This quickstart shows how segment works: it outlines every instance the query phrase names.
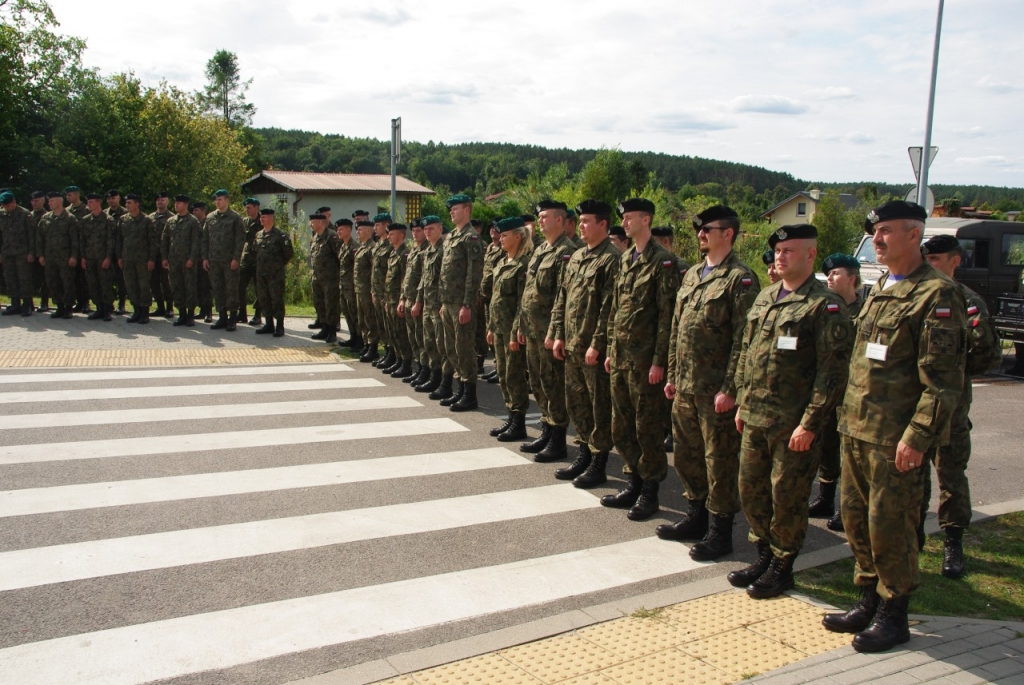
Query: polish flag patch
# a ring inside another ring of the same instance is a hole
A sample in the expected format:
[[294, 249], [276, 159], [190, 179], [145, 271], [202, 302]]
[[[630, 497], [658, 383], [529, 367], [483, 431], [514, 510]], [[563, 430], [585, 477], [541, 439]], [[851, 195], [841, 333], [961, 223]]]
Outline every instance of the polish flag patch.
[[752, 285], [752, 278], [748, 277], [743, 277], [741, 280], [741, 285], [745, 286], [749, 286]]
[[935, 313], [936, 318], [951, 318], [951, 308], [936, 308]]
[[971, 305], [967, 310], [966, 315], [971, 316], [975, 315], [979, 313], [979, 309], [976, 305]]
[[662, 264], [663, 268], [670, 268], [673, 266], [673, 262], [670, 260], [664, 260]]
[[829, 303], [827, 306], [827, 311], [830, 313], [839, 313], [840, 309], [838, 304], [833, 303]]
[[572, 255], [568, 253], [563, 255], [563, 261], [570, 261], [572, 256]]

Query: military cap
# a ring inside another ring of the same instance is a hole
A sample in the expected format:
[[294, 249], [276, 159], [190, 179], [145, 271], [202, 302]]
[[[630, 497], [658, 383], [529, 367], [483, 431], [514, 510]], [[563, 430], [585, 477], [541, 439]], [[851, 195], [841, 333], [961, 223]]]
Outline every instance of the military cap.
[[58, 191], [52, 191], [46, 194], [46, 198], [51, 199], [59, 197], [59, 198], [64, 199], [64, 194]]
[[572, 219], [576, 220], [576, 213], [571, 209], [566, 209], [566, 217]]
[[593, 199], [586, 199], [576, 206], [576, 212], [581, 215], [585, 214], [600, 215], [610, 215], [612, 210], [609, 204]]
[[609, 235], [618, 237], [622, 239], [626, 238], [625, 230], [621, 225], [612, 226], [609, 230]]
[[12, 192], [6, 192], [0, 193], [0, 204], [5, 205], [15, 201], [15, 197]]
[[363, 217], [368, 217], [369, 213], [367, 211], [363, 210], [357, 210], [352, 213], [352, 218], [355, 219], [362, 216]]
[[65, 194], [73, 192], [77, 192], [80, 193], [81, 191], [79, 187], [75, 185], [69, 185], [63, 191]]
[[499, 232], [504, 232], [524, 227], [525, 223], [521, 216], [513, 216], [499, 220], [497, 225]]
[[207, 203], [203, 201], [197, 201], [191, 204], [192, 209], [200, 209], [207, 210]]
[[768, 240], [769, 247], [774, 249], [776, 244], [796, 239], [804, 239], [817, 238], [818, 234], [816, 227], [810, 224], [795, 224], [782, 226], [769, 235]]
[[482, 227], [482, 222], [479, 220], [475, 219], [471, 219], [470, 224], [474, 229], [481, 229]]
[[374, 223], [369, 220], [360, 220], [356, 222], [356, 228], [365, 227], [373, 227]]
[[393, 230], [397, 230], [406, 231], [408, 228], [406, 224], [402, 223], [390, 223], [387, 228], [387, 231], [390, 232]]
[[[762, 260], [765, 265], [772, 265], [775, 261], [775, 255], [774, 250], [769, 249], [765, 251], [762, 255]], [[823, 272], [827, 275], [828, 271], [827, 269]]]
[[649, 200], [642, 198], [633, 198], [622, 201], [618, 204], [617, 209], [619, 216], [621, 216], [628, 212], [632, 212], [636, 211], [643, 212], [653, 215], [656, 211], [655, 204]]
[[102, 200], [103, 198], [102, 194], [94, 193], [89, 193], [85, 196], [87, 200]]
[[332, 209], [328, 206], [322, 206], [316, 210], [317, 212], [322, 213], [330, 212], [331, 210]]
[[736, 212], [732, 209], [723, 205], [716, 205], [706, 209], [694, 217], [692, 221], [694, 229], [698, 230], [704, 225], [711, 222], [724, 219], [733, 219], [738, 220], [739, 218]]
[[260, 206], [260, 202], [257, 198], [249, 197], [243, 200], [243, 206], [251, 205], [256, 206]]
[[141, 203], [142, 199], [139, 194], [130, 193], [125, 196], [125, 201], [135, 201]]
[[841, 253], [835, 253], [825, 258], [822, 264], [822, 273], [827, 276], [834, 268], [844, 268], [860, 271], [860, 263], [853, 257], [849, 255]]
[[535, 207], [535, 211], [539, 214], [544, 210], [553, 209], [565, 211], [567, 210], [566, 204], [562, 202], [550, 199], [539, 201]]
[[174, 197], [174, 200], [177, 204], [177, 202], [181, 202], [188, 203], [190, 200], [189, 196], [183, 194], [179, 194]]
[[536, 216], [527, 213], [520, 216], [524, 223], [529, 223], [536, 222]]
[[661, 237], [672, 237], [674, 232], [672, 226], [658, 226], [651, 229], [652, 236]]
[[375, 223], [391, 223], [392, 219], [390, 213], [384, 212], [375, 215], [371, 220]]
[[31, 199], [36, 199], [45, 198], [45, 192], [41, 191], [36, 190], [38, 191], [33, 191], [30, 196]]
[[903, 219], [917, 220], [924, 222], [927, 218], [927, 213], [924, 208], [917, 204], [903, 200], [892, 200], [870, 211], [867, 215], [863, 227], [866, 233], [873, 235], [875, 231], [875, 224], [887, 221]]
[[463, 193], [459, 193], [448, 198], [445, 205], [450, 209], [458, 205], [463, 204], [472, 203], [473, 201], [471, 197]]
[[119, 190], [115, 189], [109, 189], [106, 194], [107, 199], [108, 198], [115, 197], [121, 197], [121, 194]]
[[354, 222], [350, 219], [345, 218], [341, 218], [334, 224], [337, 226], [345, 226], [352, 227]]
[[214, 198], [224, 197], [228, 197], [229, 196], [229, 192], [227, 190], [223, 189], [218, 189], [213, 195]]
[[434, 215], [429, 215], [422, 218], [420, 222], [421, 227], [425, 227], [432, 224], [441, 224], [442, 222], [441, 217]]
[[259, 210], [259, 214], [261, 215], [265, 215], [274, 216], [276, 213], [274, 209], [272, 208], [263, 208]]
[[155, 195], [155, 199], [169, 198], [170, 197], [168, 192], [166, 191], [160, 191]]
[[6, 187], [2, 187], [1, 189], [0, 187], [0, 194], [6, 193], [8, 192], [12, 192], [10, 188]]
[[921, 251], [923, 255], [936, 254], [945, 254], [956, 250], [961, 247], [958, 240], [955, 236], [949, 235], [937, 235], [924, 242], [921, 246]]
[[326, 220], [326, 216], [320, 213], [315, 213], [309, 216], [310, 221], [315, 220]]

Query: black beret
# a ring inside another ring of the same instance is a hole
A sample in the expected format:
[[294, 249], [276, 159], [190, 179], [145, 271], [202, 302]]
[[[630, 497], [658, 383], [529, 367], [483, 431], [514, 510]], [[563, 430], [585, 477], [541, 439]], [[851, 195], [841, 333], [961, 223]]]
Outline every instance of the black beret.
[[481, 221], [476, 219], [471, 219], [470, 223], [473, 228], [476, 229], [481, 229], [483, 225]]
[[375, 224], [378, 223], [392, 223], [392, 218], [389, 212], [383, 212], [375, 215], [372, 220]]
[[369, 215], [368, 211], [362, 210], [355, 210], [352, 214], [352, 218], [355, 219], [360, 216], [364, 216], [368, 217]]
[[586, 214], [609, 216], [612, 210], [609, 204], [593, 199], [586, 199], [576, 206], [576, 212], [581, 215]]
[[497, 226], [499, 232], [504, 232], [513, 230], [524, 227], [525, 223], [523, 220], [522, 216], [513, 216], [511, 217], [504, 218], [498, 221]]
[[309, 216], [310, 221], [315, 220], [326, 220], [326, 218], [323, 214], [319, 213], [315, 213]]
[[673, 236], [673, 228], [670, 226], [658, 226], [651, 229], [652, 236], [661, 237], [669, 237]]
[[135, 201], [141, 203], [142, 199], [139, 194], [130, 193], [125, 196], [125, 201]]
[[785, 225], [775, 230], [768, 238], [768, 243], [770, 248], [774, 249], [776, 244], [796, 239], [805, 239], [816, 238], [818, 235], [817, 228], [810, 224], [798, 224], [794, 225]]
[[525, 213], [520, 216], [524, 223], [531, 223], [536, 222], [536, 218], [533, 214]]
[[6, 193], [8, 192], [12, 192], [10, 188], [5, 187], [1, 187], [3, 188], [0, 188], [0, 194]]
[[260, 215], [265, 215], [274, 216], [276, 212], [273, 208], [262, 208], [259, 212]]
[[323, 213], [330, 212], [331, 208], [327, 206], [323, 206], [315, 210], [319, 213]]
[[835, 253], [823, 259], [822, 268], [822, 272], [826, 277], [834, 268], [844, 268], [860, 271], [860, 263], [853, 257], [849, 255], [841, 253]]
[[352, 227], [353, 223], [351, 219], [342, 218], [335, 222], [335, 225], [339, 227], [344, 226]]
[[734, 219], [738, 220], [738, 214], [732, 209], [723, 205], [716, 205], [706, 209], [693, 218], [693, 226], [695, 230], [699, 230], [703, 225], [715, 221], [725, 219]]
[[56, 191], [52, 191], [46, 194], [46, 198], [51, 199], [59, 197], [59, 198], [64, 199], [63, 193]]
[[33, 191], [30, 196], [31, 199], [36, 199], [45, 198], [46, 196], [45, 192], [40, 191], [36, 190], [38, 191]]
[[472, 198], [465, 194], [459, 193], [448, 198], [445, 205], [450, 209], [457, 205], [471, 203], [473, 202]]
[[493, 230], [497, 230], [497, 227], [499, 219], [495, 218], [491, 220], [490, 224], [490, 228]]
[[106, 196], [107, 198], [116, 197], [120, 197], [121, 195], [120, 191], [116, 189], [111, 189], [107, 191]]
[[550, 199], [539, 201], [534, 210], [539, 214], [544, 210], [553, 209], [566, 211], [567, 207], [565, 203]]
[[936, 254], [945, 254], [960, 248], [960, 244], [957, 238], [952, 235], [937, 235], [924, 242], [921, 247], [921, 251], [923, 255]]
[[609, 235], [616, 236], [622, 239], [626, 238], [625, 230], [621, 225], [612, 226], [609, 230]]
[[169, 193], [166, 191], [160, 191], [155, 195], [155, 199], [169, 198]]
[[177, 202], [181, 202], [188, 203], [190, 200], [189, 196], [182, 194], [175, 196], [174, 201]]
[[207, 210], [207, 203], [204, 201], [197, 201], [191, 204], [192, 209], [200, 209]]
[[374, 222], [367, 220], [360, 220], [356, 222], [356, 228], [365, 227], [374, 227]]
[[393, 230], [399, 230], [406, 231], [408, 227], [403, 223], [392, 223], [388, 225], [387, 229], [389, 232]]
[[[766, 250], [762, 255], [762, 260], [765, 265], [770, 265], [774, 263], [775, 259], [775, 255], [774, 250]], [[825, 273], [827, 274], [827, 270]]]
[[905, 219], [916, 220], [924, 222], [927, 218], [927, 213], [924, 208], [917, 204], [903, 200], [892, 200], [874, 209], [868, 213], [863, 226], [865, 232], [872, 235], [875, 231], [874, 227], [877, 223], [894, 220]]
[[100, 200], [104, 199], [102, 194], [94, 193], [90, 193], [86, 195], [86, 199], [89, 200]]
[[618, 204], [617, 209], [619, 216], [623, 216], [625, 213], [637, 211], [654, 215], [656, 210], [655, 205], [652, 201], [642, 198], [633, 198], [622, 201]]

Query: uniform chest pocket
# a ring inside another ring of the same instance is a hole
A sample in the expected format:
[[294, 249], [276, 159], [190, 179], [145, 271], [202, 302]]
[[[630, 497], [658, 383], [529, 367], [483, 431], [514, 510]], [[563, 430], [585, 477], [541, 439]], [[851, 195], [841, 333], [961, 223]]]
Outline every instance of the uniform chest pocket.
[[518, 293], [516, 278], [512, 277], [510, 277], [499, 280], [499, 287], [498, 291], [502, 297], [516, 297]]
[[731, 312], [731, 308], [727, 289], [723, 286], [715, 285], [707, 289], [704, 295], [703, 302], [704, 317], [707, 324], [712, 327], [720, 327], [726, 325], [729, 320]]
[[886, 360], [904, 359], [915, 355], [914, 333], [912, 329], [910, 318], [899, 311], [883, 313], [876, 318], [871, 335], [871, 342], [887, 346]]

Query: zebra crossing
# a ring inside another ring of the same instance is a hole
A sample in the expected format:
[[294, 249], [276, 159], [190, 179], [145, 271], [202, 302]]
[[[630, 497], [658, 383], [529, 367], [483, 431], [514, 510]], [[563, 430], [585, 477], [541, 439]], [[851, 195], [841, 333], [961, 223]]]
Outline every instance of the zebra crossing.
[[485, 436], [491, 419], [480, 412], [456, 417], [364, 364], [0, 374], [0, 684], [193, 682], [283, 683], [416, 647], [517, 624], [523, 615], [551, 615], [605, 598], [666, 587], [709, 565], [691, 561], [684, 547], [655, 540], [652, 525], [631, 524], [618, 512], [599, 507], [600, 492], [581, 491], [551, 478], [551, 466], [536, 464]]

